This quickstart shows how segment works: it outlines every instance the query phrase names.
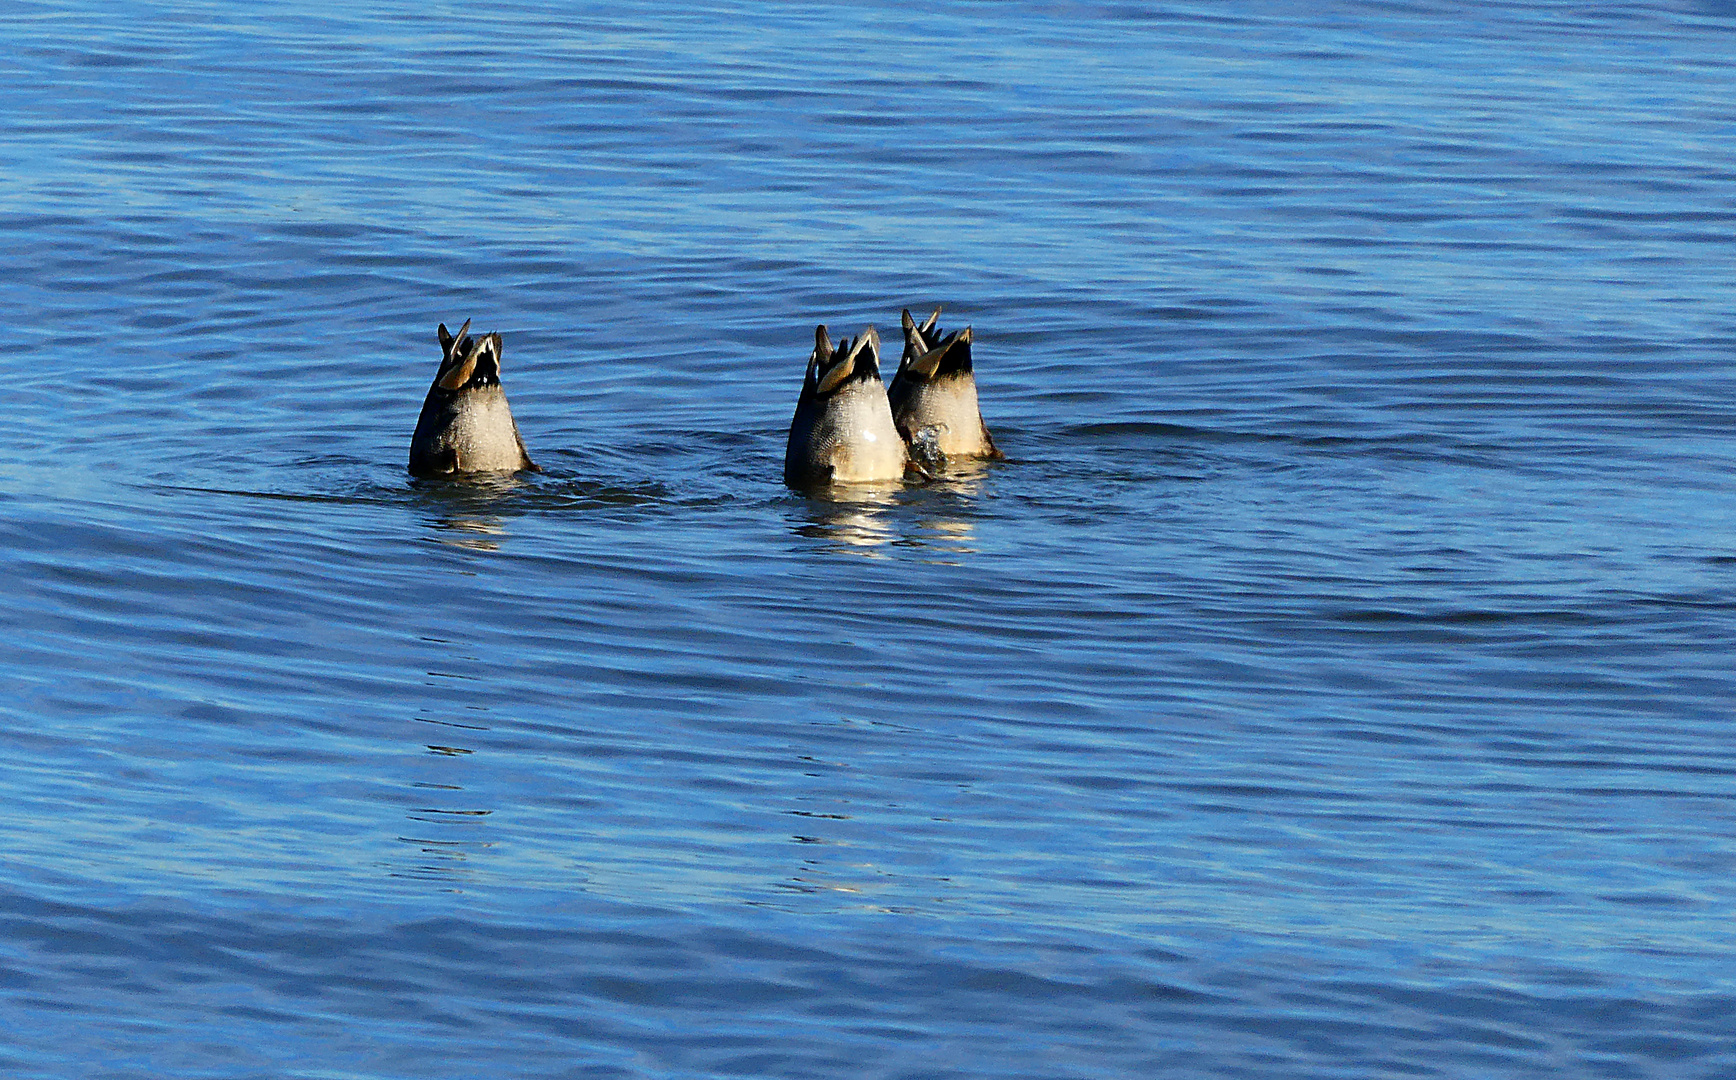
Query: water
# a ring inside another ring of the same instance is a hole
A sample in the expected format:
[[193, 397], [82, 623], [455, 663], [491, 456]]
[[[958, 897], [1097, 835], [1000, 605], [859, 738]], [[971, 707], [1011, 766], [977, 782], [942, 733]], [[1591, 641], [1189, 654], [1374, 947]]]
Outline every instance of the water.
[[[0, 479], [1, 1068], [12, 1077], [1709, 1077], [1735, 1074], [1736, 676], [1735, 8], [1727, 4], [1119, 4], [763, 5], [229, 5], [174, 2], [5, 7], [0, 243], [10, 374]], [[780, 455], [815, 322], [842, 336], [936, 303], [974, 331], [985, 414], [1009, 461], [932, 486], [827, 501], [783, 490]], [[414, 482], [403, 472], [409, 434], [438, 358], [435, 324], [503, 333], [506, 387], [540, 474], [497, 485]]]

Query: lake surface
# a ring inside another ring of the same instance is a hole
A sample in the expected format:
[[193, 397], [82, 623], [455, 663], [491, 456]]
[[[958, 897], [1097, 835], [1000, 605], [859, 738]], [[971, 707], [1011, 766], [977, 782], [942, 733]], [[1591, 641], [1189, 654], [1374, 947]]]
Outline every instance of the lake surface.
[[[13, 1078], [936, 1077], [1718, 1077], [1736, 1070], [1736, 4], [615, 4], [16, 3], [0, 8], [0, 261], [9, 356], [0, 494], [0, 1071]], [[781, 487], [782, 445], [817, 322], [846, 336], [944, 303], [943, 326], [972, 325], [984, 413], [1008, 461], [928, 485], [822, 498]], [[411, 481], [407, 441], [438, 359], [436, 323], [503, 334], [506, 388], [539, 473], [490, 484]]]

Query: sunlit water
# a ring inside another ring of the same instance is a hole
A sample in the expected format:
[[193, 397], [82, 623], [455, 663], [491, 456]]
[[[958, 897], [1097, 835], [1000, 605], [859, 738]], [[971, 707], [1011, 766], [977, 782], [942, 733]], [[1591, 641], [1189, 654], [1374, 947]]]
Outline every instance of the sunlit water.
[[[1736, 675], [1736, 7], [1704, 4], [779, 5], [235, 5], [177, 2], [6, 7], [0, 233], [8, 376], [0, 480], [1, 1071], [11, 1077], [481, 1077], [1726, 1076], [1736, 1072]], [[816, 322], [846, 336], [938, 303], [973, 329], [984, 412], [1009, 460], [926, 486], [814, 499], [781, 488], [782, 444]], [[438, 360], [435, 324], [503, 333], [506, 387], [540, 474], [494, 483], [413, 482], [404, 471], [410, 428]]]

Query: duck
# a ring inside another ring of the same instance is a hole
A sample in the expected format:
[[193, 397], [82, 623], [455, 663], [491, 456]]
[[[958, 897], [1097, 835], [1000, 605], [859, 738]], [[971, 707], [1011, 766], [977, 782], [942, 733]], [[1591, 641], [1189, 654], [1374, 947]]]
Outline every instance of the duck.
[[914, 461], [931, 470], [944, 469], [949, 462], [972, 460], [1002, 460], [1006, 456], [997, 448], [981, 414], [973, 368], [971, 326], [949, 334], [935, 326], [942, 310], [940, 306], [919, 326], [908, 309], [903, 309], [901, 319], [905, 341], [902, 357], [887, 396], [896, 427]]
[[787, 440], [784, 474], [785, 485], [800, 490], [843, 484], [900, 481], [915, 466], [896, 427], [879, 368], [880, 336], [872, 325], [853, 340], [845, 337], [834, 348], [824, 323], [815, 328], [815, 341]]
[[527, 452], [500, 381], [502, 338], [498, 332], [474, 338], [469, 335], [470, 319], [453, 335], [442, 322], [438, 327], [438, 339], [444, 356], [426, 397], [411, 442], [408, 469], [417, 477], [447, 477], [471, 474], [539, 471]]

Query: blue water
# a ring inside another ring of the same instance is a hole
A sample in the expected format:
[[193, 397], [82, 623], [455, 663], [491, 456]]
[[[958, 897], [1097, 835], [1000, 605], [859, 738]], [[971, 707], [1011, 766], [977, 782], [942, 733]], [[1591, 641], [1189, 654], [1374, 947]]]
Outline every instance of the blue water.
[[[8, 329], [0, 501], [0, 1069], [7, 1077], [1723, 1077], [1736, 1065], [1736, 5], [1725, 3], [705, 4], [245, 5], [176, 1], [0, 7], [0, 301]], [[817, 321], [844, 336], [938, 304], [973, 332], [985, 416], [1008, 462], [902, 491], [807, 497], [781, 487], [782, 444]], [[411, 481], [408, 434], [439, 358], [435, 324], [502, 332], [505, 386], [539, 473], [496, 484]]]

